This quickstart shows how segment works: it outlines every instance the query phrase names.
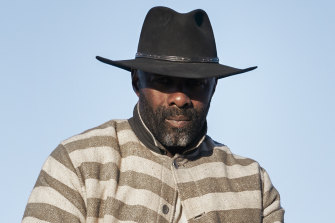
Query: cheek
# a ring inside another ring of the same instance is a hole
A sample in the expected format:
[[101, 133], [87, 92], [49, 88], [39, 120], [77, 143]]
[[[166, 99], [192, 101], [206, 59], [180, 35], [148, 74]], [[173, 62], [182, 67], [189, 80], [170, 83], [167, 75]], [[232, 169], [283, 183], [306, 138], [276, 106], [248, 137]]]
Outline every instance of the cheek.
[[194, 104], [204, 104], [205, 106], [209, 103], [210, 103], [212, 95], [213, 95], [214, 87], [212, 83], [203, 88], [191, 89], [189, 89], [189, 91], [187, 93], [191, 99]]
[[206, 109], [208, 105], [209, 102], [206, 101], [208, 100], [204, 101], [192, 100], [192, 102], [194, 109], [198, 111], [199, 112]]
[[151, 106], [151, 107], [155, 109], [160, 106], [165, 106], [166, 98], [166, 94], [163, 93], [159, 91], [149, 88], [142, 88], [140, 91], [140, 95], [142, 95]]
[[209, 92], [204, 92], [194, 95], [191, 100], [194, 107], [195, 108], [198, 110], [200, 110], [206, 108], [207, 108], [210, 103], [212, 94], [209, 94]]

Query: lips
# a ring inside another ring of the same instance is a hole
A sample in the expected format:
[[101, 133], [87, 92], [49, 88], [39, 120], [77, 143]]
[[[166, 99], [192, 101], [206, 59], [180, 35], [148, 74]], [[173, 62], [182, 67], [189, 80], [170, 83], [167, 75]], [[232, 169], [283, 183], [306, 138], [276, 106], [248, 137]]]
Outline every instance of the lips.
[[172, 116], [168, 117], [165, 119], [167, 123], [173, 127], [177, 128], [181, 128], [186, 126], [187, 125], [191, 123], [191, 119], [185, 116], [181, 115], [176, 115], [178, 116]]

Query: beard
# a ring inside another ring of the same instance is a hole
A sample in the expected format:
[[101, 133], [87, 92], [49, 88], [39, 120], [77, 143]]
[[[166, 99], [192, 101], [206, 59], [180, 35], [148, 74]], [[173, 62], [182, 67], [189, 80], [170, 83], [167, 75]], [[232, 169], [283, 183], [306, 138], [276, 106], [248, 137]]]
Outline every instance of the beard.
[[[210, 101], [207, 106], [198, 110], [192, 107], [184, 108], [159, 106], [155, 111], [143, 94], [140, 94], [139, 99], [141, 116], [145, 124], [154, 136], [162, 145], [168, 149], [180, 151], [180, 150], [185, 149], [190, 145], [192, 145], [200, 136], [203, 130], [210, 104]], [[186, 116], [190, 123], [183, 127], [179, 128], [171, 126], [165, 121], [169, 117], [177, 116], [179, 115]]]

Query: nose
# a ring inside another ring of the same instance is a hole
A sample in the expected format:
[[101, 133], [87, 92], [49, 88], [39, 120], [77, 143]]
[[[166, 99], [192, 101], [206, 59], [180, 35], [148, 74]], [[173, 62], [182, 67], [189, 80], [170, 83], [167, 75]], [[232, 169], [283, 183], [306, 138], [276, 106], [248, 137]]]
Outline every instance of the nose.
[[179, 92], [172, 92], [168, 97], [168, 105], [170, 106], [174, 106], [174, 105], [178, 107], [179, 108], [186, 108], [191, 106], [192, 104], [191, 99], [186, 93], [178, 91]]

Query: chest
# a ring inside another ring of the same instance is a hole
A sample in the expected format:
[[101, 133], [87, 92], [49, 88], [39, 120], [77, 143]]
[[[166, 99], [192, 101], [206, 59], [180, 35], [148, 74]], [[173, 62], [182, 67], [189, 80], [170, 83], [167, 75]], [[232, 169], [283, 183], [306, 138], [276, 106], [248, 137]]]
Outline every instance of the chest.
[[112, 222], [122, 221], [145, 222], [175, 222], [178, 205], [177, 198], [181, 200], [182, 212], [190, 222], [261, 222], [261, 210], [262, 206], [261, 185], [257, 165], [228, 165], [216, 158], [204, 160], [191, 161], [180, 158], [164, 158], [148, 153], [131, 153], [129, 149], [122, 157], [117, 167], [118, 171], [114, 171], [114, 176], [110, 176], [110, 179], [98, 180], [96, 185], [86, 184], [86, 191], [95, 191], [96, 203], [88, 201], [88, 209], [96, 209], [96, 214], [102, 219], [108, 219]]

